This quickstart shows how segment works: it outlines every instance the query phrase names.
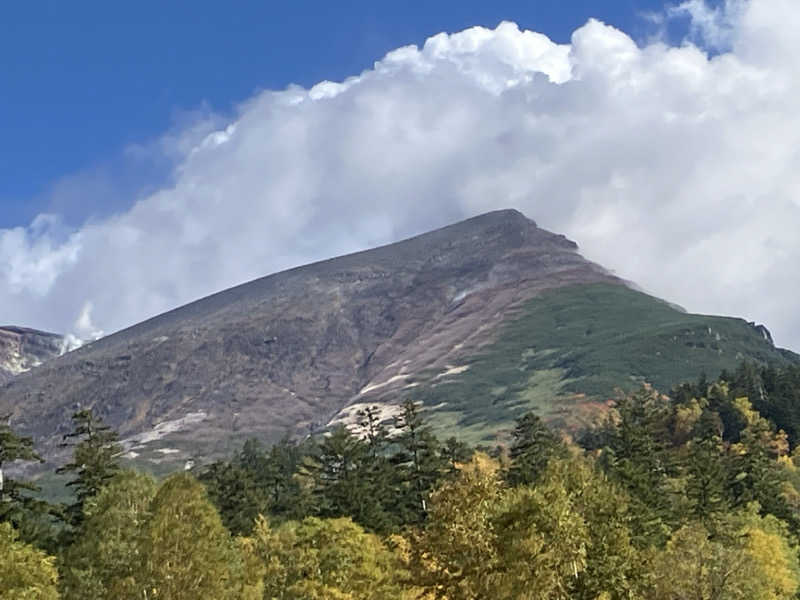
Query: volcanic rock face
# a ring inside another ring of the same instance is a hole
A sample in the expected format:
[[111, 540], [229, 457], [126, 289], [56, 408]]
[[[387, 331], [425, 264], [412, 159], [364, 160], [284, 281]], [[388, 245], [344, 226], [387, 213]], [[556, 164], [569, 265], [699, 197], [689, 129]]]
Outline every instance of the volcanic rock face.
[[494, 338], [499, 322], [513, 314], [514, 308], [543, 290], [575, 283], [607, 282], [620, 286], [624, 283], [581, 257], [572, 241], [541, 229], [515, 210], [491, 213], [395, 244], [279, 273], [222, 292], [159, 316], [46, 363], [34, 372], [20, 374], [0, 389], [0, 411], [14, 410], [13, 426], [38, 438], [45, 452], [53, 450], [61, 435], [69, 430], [69, 415], [79, 407], [91, 407], [126, 438], [134, 454], [151, 451], [157, 439], [165, 456], [206, 455], [221, 452], [251, 434], [271, 441], [286, 433], [298, 434], [326, 424], [348, 405], [404, 390], [409, 375], [424, 369], [446, 369]]
[[60, 354], [63, 346], [63, 338], [58, 335], [20, 327], [6, 326], [0, 328], [0, 385], [14, 376], [29, 370]]

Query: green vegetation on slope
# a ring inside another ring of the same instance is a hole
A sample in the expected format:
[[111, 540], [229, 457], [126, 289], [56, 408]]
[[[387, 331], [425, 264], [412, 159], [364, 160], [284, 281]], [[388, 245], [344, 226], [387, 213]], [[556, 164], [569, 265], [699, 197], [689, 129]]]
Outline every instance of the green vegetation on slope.
[[568, 412], [573, 418], [585, 399], [603, 400], [613, 398], [617, 389], [630, 392], [646, 382], [664, 391], [678, 381], [696, 378], [703, 374], [715, 377], [724, 370], [732, 370], [743, 361], [780, 366], [798, 362], [798, 356], [774, 347], [757, 328], [741, 319], [690, 314], [681, 311], [661, 300], [619, 285], [594, 284], [567, 287], [549, 291], [526, 303], [515, 318], [504, 327], [497, 340], [468, 361], [469, 369], [454, 377], [420, 380], [420, 398], [429, 407], [437, 406], [436, 428], [455, 425], [468, 432], [469, 441], [488, 439], [499, 429], [510, 427], [515, 418], [529, 409], [556, 421]]

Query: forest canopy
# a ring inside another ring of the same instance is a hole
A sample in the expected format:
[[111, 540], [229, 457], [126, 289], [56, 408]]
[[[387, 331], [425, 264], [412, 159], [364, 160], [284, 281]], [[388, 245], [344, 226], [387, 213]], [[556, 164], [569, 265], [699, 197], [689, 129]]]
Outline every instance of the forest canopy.
[[[800, 586], [800, 401], [800, 368], [773, 369], [742, 365], [736, 372], [677, 386], [666, 395], [645, 386], [635, 394], [620, 396], [602, 420], [571, 437], [552, 430], [532, 412], [520, 415], [505, 444], [491, 448], [469, 448], [456, 438], [440, 439], [427, 423], [425, 408], [408, 400], [396, 422], [381, 422], [372, 408], [362, 411], [357, 432], [340, 426], [321, 436], [302, 440], [285, 439], [269, 447], [250, 439], [233, 456], [161, 480], [121, 467], [116, 434], [89, 411], [76, 412], [68, 439], [74, 458], [61, 468], [75, 493], [71, 501], [59, 505], [42, 498], [32, 482], [7, 475], [0, 491], [0, 597], [12, 599], [403, 599], [474, 600], [488, 598], [608, 600], [627, 599], [765, 600], [797, 597]], [[31, 441], [3, 424], [0, 428], [0, 469], [21, 461], [40, 461]]]

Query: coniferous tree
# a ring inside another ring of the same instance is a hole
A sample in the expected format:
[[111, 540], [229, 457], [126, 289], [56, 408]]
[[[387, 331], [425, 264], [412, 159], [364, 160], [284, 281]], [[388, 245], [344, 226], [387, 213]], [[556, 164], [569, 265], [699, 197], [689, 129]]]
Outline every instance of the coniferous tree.
[[566, 447], [561, 439], [548, 428], [536, 414], [529, 412], [517, 420], [515, 428], [512, 434], [512, 442], [510, 450], [511, 464], [506, 475], [507, 482], [513, 486], [534, 485], [552, 458], [563, 458], [566, 454]]
[[269, 503], [266, 497], [266, 490], [258, 488], [255, 482], [253, 473], [234, 462], [217, 461], [202, 469], [198, 475], [198, 480], [205, 485], [209, 497], [219, 512], [225, 526], [233, 533], [237, 535], [246, 535], [251, 532], [256, 518], [259, 514], [268, 512]]
[[57, 473], [68, 473], [74, 476], [66, 485], [73, 489], [76, 500], [65, 508], [68, 523], [74, 526], [80, 525], [83, 517], [83, 510], [86, 500], [97, 495], [101, 488], [120, 471], [119, 458], [122, 452], [117, 433], [105, 424], [90, 409], [78, 411], [72, 415], [74, 426], [73, 432], [65, 435], [62, 447], [72, 447], [73, 455], [70, 462], [56, 470]]
[[406, 504], [409, 515], [406, 522], [419, 522], [424, 520], [427, 510], [427, 502], [429, 495], [447, 467], [447, 463], [440, 453], [439, 443], [428, 424], [424, 420], [416, 403], [408, 399], [403, 405], [401, 414], [395, 423], [400, 432], [394, 440], [401, 450], [391, 459], [401, 469], [405, 480], [408, 497]]
[[4, 467], [17, 461], [28, 462], [43, 462], [42, 458], [34, 451], [32, 437], [20, 436], [13, 431], [8, 423], [10, 416], [0, 417], [0, 522], [11, 522], [15, 527], [19, 526], [24, 514], [29, 507], [33, 499], [24, 492], [38, 491], [37, 487], [30, 482], [11, 477], [4, 471]]
[[374, 508], [377, 499], [369, 497], [368, 484], [364, 467], [364, 463], [369, 452], [367, 444], [355, 436], [345, 426], [338, 426], [320, 441], [315, 456], [308, 461], [307, 468], [311, 474], [315, 484], [314, 493], [318, 506], [318, 515], [326, 517], [337, 517], [348, 516], [361, 523]]
[[217, 508], [226, 526], [237, 535], [251, 532], [257, 514], [267, 514], [279, 520], [303, 518], [312, 512], [309, 495], [303, 487], [298, 476], [307, 448], [300, 446], [287, 436], [267, 450], [256, 439], [249, 439], [231, 461], [217, 461], [200, 470], [197, 478], [206, 486], [210, 498]]
[[270, 514], [281, 519], [298, 519], [309, 515], [309, 498], [297, 475], [303, 462], [303, 458], [308, 451], [307, 444], [299, 444], [286, 436], [276, 444], [271, 447], [267, 455], [263, 471], [255, 477], [257, 485], [263, 485], [267, 492]]
[[616, 405], [617, 421], [612, 425], [609, 446], [603, 450], [602, 462], [613, 480], [622, 485], [631, 496], [631, 510], [636, 542], [641, 545], [660, 544], [665, 541], [671, 524], [675, 522], [668, 482], [674, 468], [673, 459], [668, 451], [669, 429], [668, 425], [672, 417], [671, 408], [667, 400], [652, 389], [644, 388], [637, 393], [620, 399]]
[[706, 522], [713, 517], [727, 511], [729, 504], [729, 496], [727, 486], [730, 476], [725, 453], [721, 438], [715, 435], [695, 438], [689, 444], [686, 466], [687, 477], [686, 496], [690, 504], [692, 515], [701, 521]]
[[448, 465], [449, 474], [453, 475], [457, 473], [460, 465], [469, 461], [472, 456], [473, 452], [466, 443], [459, 440], [455, 437], [451, 435], [442, 445], [440, 454], [442, 458]]
[[770, 423], [755, 411], [747, 398], [737, 398], [734, 402], [747, 424], [741, 434], [741, 441], [731, 448], [731, 480], [729, 484], [732, 496], [732, 506], [742, 507], [754, 501], [760, 505], [763, 514], [771, 514], [789, 523], [795, 533], [800, 531], [800, 520], [789, 505], [783, 493], [787, 475], [776, 459], [789, 448], [782, 431], [775, 433]]
[[389, 436], [386, 428], [380, 418], [379, 408], [376, 406], [369, 406], [356, 412], [358, 423], [363, 433], [369, 448], [369, 452], [372, 457], [376, 457], [384, 453], [387, 445]]
[[395, 529], [402, 524], [401, 511], [398, 510], [398, 494], [402, 486], [402, 481], [388, 454], [390, 441], [388, 432], [381, 419], [378, 407], [371, 406], [357, 412], [358, 423], [367, 447], [367, 453], [363, 460], [362, 467], [366, 490], [374, 500], [367, 520], [356, 521], [369, 530], [385, 534]]

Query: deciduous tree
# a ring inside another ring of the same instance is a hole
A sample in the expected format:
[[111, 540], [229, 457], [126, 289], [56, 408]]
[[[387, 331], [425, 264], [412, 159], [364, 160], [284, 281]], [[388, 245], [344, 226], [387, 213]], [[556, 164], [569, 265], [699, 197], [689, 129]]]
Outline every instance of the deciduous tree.
[[43, 552], [18, 540], [17, 534], [9, 523], [0, 523], [0, 598], [7, 600], [59, 600], [59, 594], [57, 588], [58, 573], [54, 565], [54, 558], [48, 556]]
[[217, 512], [208, 499], [202, 485], [189, 474], [182, 473], [165, 480], [150, 505], [150, 515], [143, 527], [140, 562], [134, 578], [141, 598], [153, 600], [225, 600], [237, 598], [243, 589], [241, 557], [229, 532], [225, 529]]

